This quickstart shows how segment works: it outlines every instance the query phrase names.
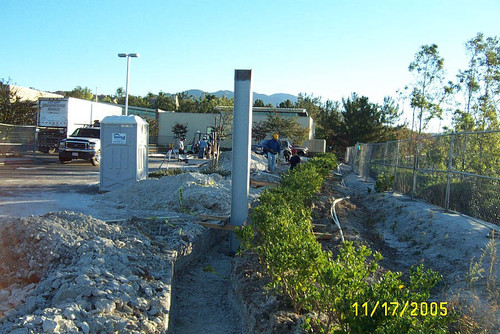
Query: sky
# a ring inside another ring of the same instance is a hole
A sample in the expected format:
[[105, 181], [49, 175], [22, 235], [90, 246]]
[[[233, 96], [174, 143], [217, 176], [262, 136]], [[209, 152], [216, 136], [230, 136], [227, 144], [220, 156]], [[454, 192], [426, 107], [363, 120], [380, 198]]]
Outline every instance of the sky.
[[[487, 37], [500, 36], [500, 0], [494, 0], [323, 0], [266, 0], [191, 1], [174, 0], [99, 0], [64, 1], [50, 0], [0, 0], [0, 78], [18, 85], [46, 91], [71, 90], [78, 86], [87, 87], [99, 94], [113, 94], [126, 83], [126, 59], [117, 57], [117, 53], [139, 53], [141, 58], [131, 58], [130, 66], [129, 94], [143, 96], [150, 92], [175, 93], [190, 89], [200, 89], [207, 92], [234, 90], [234, 69], [252, 69], [252, 90], [260, 94], [287, 93], [295, 95], [303, 93], [329, 100], [339, 101], [354, 92], [367, 97], [373, 102], [382, 103], [384, 96], [396, 97], [396, 92], [414, 81], [407, 68], [422, 45], [437, 44], [440, 56], [444, 57], [448, 80], [454, 80], [458, 70], [468, 67], [464, 44], [480, 31]], [[408, 107], [405, 114], [408, 119]]]

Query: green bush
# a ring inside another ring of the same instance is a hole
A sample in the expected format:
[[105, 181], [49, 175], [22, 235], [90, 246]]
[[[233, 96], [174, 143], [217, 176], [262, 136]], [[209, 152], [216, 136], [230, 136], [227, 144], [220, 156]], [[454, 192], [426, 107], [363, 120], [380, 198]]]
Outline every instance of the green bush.
[[385, 173], [380, 173], [377, 178], [376, 180], [375, 189], [377, 192], [381, 192], [390, 191], [393, 189], [394, 179], [395, 179], [394, 175], [389, 174]]
[[[278, 187], [264, 191], [260, 197], [260, 205], [252, 211], [252, 224], [236, 231], [243, 248], [255, 251], [266, 268], [271, 280], [269, 288], [289, 298], [295, 310], [307, 314], [304, 326], [306, 330], [323, 333], [426, 333], [430, 332], [445, 333], [447, 324], [452, 319], [445, 316], [412, 316], [409, 311], [395, 316], [386, 314], [381, 307], [371, 314], [376, 304], [396, 302], [403, 306], [407, 301], [418, 303], [429, 301], [430, 290], [439, 280], [438, 274], [430, 270], [424, 271], [422, 265], [410, 271], [410, 282], [407, 287], [400, 278], [401, 274], [388, 271], [381, 278], [370, 284], [369, 279], [379, 267], [378, 263], [382, 257], [379, 253], [373, 254], [369, 248], [349, 242], [342, 244], [339, 249], [339, 254], [334, 257], [331, 252], [324, 252], [315, 238], [312, 230], [311, 205], [313, 198], [332, 169], [336, 168], [336, 162], [333, 154], [316, 157], [285, 176]], [[370, 309], [370, 315], [356, 314], [356, 307], [360, 308], [363, 304]]]

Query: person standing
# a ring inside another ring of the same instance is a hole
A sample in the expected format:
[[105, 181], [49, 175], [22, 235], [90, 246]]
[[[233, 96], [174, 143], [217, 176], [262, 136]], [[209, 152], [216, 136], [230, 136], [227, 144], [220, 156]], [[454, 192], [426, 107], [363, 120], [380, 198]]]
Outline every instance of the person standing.
[[207, 139], [206, 137], [203, 137], [202, 141], [200, 142], [199, 147], [198, 158], [200, 159], [204, 159], [205, 150], [208, 146]]
[[268, 168], [269, 172], [273, 173], [275, 172], [276, 160], [276, 155], [278, 154], [279, 155], [281, 151], [281, 145], [278, 139], [278, 134], [273, 134], [273, 139], [268, 141], [267, 146]]
[[179, 138], [178, 145], [178, 160], [181, 160], [181, 153], [183, 156], [184, 152], [184, 138]]
[[292, 158], [291, 156], [289, 163], [290, 161], [290, 170], [294, 169], [301, 161], [300, 157], [297, 155], [297, 151], [294, 147], [292, 150]]

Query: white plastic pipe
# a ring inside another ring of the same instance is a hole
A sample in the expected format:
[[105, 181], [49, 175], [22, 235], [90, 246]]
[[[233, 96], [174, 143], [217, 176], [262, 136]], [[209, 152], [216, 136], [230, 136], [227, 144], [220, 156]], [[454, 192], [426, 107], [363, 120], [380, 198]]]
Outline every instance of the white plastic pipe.
[[[233, 123], [232, 162], [232, 174], [231, 215], [230, 224], [234, 226], [242, 226], [246, 221], [248, 217], [248, 204], [249, 184], [251, 136], [252, 116], [252, 97], [251, 82], [252, 70], [235, 70], [234, 108]], [[235, 254], [240, 243], [232, 232], [230, 238], [230, 253]]]
[[344, 198], [335, 199], [332, 204], [330, 211], [332, 219], [339, 229], [340, 234], [342, 242], [344, 243], [345, 241], [342, 229], [338, 218], [336, 213], [335, 206], [337, 203], [345, 199], [349, 199], [351, 197], [349, 196], [348, 196]]

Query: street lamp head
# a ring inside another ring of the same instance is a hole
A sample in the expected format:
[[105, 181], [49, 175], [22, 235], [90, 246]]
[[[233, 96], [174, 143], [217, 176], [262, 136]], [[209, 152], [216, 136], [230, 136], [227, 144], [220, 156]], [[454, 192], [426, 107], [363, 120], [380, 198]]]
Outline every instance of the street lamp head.
[[139, 58], [140, 56], [140, 54], [138, 53], [132, 53], [128, 54], [124, 53], [119, 53], [118, 56], [123, 58], [128, 57], [132, 57]]

